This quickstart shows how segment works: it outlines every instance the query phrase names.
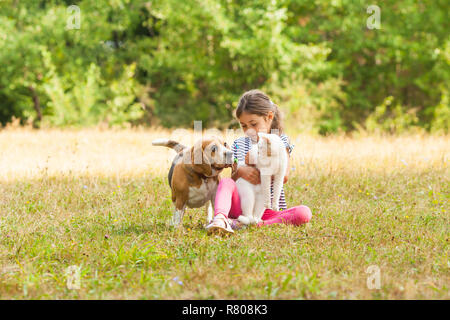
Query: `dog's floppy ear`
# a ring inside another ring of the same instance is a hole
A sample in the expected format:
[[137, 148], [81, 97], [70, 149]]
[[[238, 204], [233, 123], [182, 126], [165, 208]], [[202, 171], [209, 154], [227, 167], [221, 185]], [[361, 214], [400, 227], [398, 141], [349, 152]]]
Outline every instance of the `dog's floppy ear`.
[[266, 136], [264, 136], [261, 138], [265, 140], [264, 141], [263, 143], [265, 143], [267, 147], [267, 156], [272, 156], [272, 152], [271, 143], [270, 139]]
[[193, 166], [193, 170], [197, 172], [198, 173], [203, 174], [207, 176], [211, 176], [212, 174], [212, 169], [210, 161], [205, 157], [203, 150], [203, 145], [202, 141], [196, 142], [190, 151], [191, 155], [191, 162]]
[[202, 146], [201, 142], [196, 142], [192, 147], [190, 150], [191, 160], [191, 164], [196, 165], [201, 164], [202, 162], [202, 155], [203, 149], [202, 151]]

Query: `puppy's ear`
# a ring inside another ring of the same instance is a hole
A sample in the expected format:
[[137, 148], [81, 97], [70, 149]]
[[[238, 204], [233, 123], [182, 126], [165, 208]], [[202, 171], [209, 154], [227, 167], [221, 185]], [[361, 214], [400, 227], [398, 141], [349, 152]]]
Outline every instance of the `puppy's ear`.
[[271, 143], [270, 139], [266, 136], [263, 136], [264, 142], [266, 144], [267, 148], [267, 156], [272, 156], [272, 152]]
[[193, 146], [190, 151], [191, 159], [191, 164], [195, 165], [199, 165], [203, 162], [202, 159], [202, 146], [201, 142], [196, 142]]

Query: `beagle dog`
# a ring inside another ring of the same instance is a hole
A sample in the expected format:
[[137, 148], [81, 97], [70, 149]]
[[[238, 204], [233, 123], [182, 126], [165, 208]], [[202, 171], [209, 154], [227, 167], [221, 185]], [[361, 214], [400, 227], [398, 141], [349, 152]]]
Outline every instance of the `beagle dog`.
[[214, 202], [219, 180], [219, 175], [223, 169], [232, 166], [233, 158], [233, 152], [223, 140], [217, 137], [208, 137], [198, 141], [190, 149], [175, 141], [167, 139], [157, 139], [151, 142], [153, 146], [165, 146], [173, 149], [178, 153], [173, 160], [168, 176], [168, 181], [172, 191], [172, 201], [175, 207], [175, 211], [172, 218], [172, 225], [176, 227], [180, 226], [182, 221], [186, 206], [190, 208], [200, 208], [206, 204], [207, 220], [207, 224], [211, 221], [213, 217]]

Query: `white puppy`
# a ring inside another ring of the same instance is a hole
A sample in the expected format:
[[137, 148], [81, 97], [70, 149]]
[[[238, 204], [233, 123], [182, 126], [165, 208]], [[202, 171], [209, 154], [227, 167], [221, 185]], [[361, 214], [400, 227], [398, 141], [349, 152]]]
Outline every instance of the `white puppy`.
[[[282, 189], [284, 177], [286, 173], [288, 162], [288, 157], [285, 145], [279, 136], [275, 134], [258, 133], [259, 139], [258, 144], [253, 144], [249, 152], [249, 164], [255, 164], [260, 173], [261, 184], [255, 185], [240, 177], [236, 182], [241, 204], [242, 212], [238, 220], [245, 224], [259, 223], [266, 208], [272, 208], [277, 211], [279, 210], [279, 201]], [[273, 193], [273, 206], [271, 206], [271, 177], [274, 176]]]

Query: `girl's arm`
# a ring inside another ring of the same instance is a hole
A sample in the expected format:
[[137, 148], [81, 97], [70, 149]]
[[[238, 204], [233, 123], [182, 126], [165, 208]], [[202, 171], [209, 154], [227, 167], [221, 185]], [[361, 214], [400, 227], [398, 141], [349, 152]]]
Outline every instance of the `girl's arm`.
[[[232, 166], [232, 171], [231, 178], [235, 181], [236, 181], [240, 178], [242, 178], [248, 181], [253, 184], [260, 184], [261, 182], [260, 177], [260, 173], [258, 169], [250, 165], [244, 166], [238, 166], [238, 163], [234, 162]], [[248, 163], [248, 153], [247, 153], [245, 162]]]
[[234, 162], [232, 166], [232, 171], [231, 178], [235, 181], [240, 177], [239, 174], [239, 173], [237, 169], [237, 162]]
[[[240, 178], [242, 178], [248, 181], [253, 184], [259, 184], [261, 183], [259, 170], [254, 167], [248, 166], [243, 166], [237, 167], [237, 164], [234, 164], [233, 166], [231, 178], [235, 181]], [[236, 169], [233, 168], [236, 167]]]
[[284, 177], [283, 184], [285, 184], [287, 182], [289, 173], [290, 171], [290, 157], [289, 150], [287, 147], [288, 161], [286, 172]]
[[[240, 172], [238, 169], [237, 164], [238, 163], [234, 162], [232, 168], [232, 173], [231, 178], [235, 181], [239, 178], [241, 177]], [[286, 172], [284, 177], [283, 184], [285, 184], [288, 180], [288, 176], [290, 172], [290, 157], [289, 150], [287, 147], [288, 161]], [[248, 158], [249, 154], [247, 153], [245, 160], [246, 164], [248, 165], [249, 160]], [[255, 177], [255, 184], [257, 184], [259, 180], [259, 176], [257, 180]]]
[[281, 137], [283, 141], [285, 144], [288, 156], [288, 163], [286, 172], [284, 177], [283, 184], [285, 184], [286, 183], [288, 179], [288, 175], [289, 175], [291, 170], [290, 165], [290, 155], [294, 147], [295, 146], [290, 144], [290, 139], [284, 134], [282, 134]]

